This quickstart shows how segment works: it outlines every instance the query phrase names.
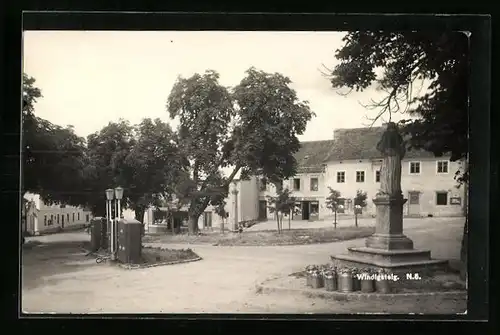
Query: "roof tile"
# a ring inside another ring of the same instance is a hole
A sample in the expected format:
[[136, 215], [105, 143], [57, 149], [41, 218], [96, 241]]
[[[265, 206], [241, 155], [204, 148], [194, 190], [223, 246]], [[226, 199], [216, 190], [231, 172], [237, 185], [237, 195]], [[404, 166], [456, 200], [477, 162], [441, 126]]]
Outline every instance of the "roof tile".
[[[334, 139], [330, 140], [302, 142], [301, 147], [295, 155], [299, 168], [299, 173], [314, 173], [324, 171], [324, 164], [329, 161], [351, 160], [358, 159], [378, 159], [382, 158], [381, 153], [375, 148], [381, 137], [385, 127], [366, 127], [364, 128], [338, 129], [334, 131]], [[422, 150], [407, 150], [405, 158], [429, 158], [434, 157], [433, 153]]]

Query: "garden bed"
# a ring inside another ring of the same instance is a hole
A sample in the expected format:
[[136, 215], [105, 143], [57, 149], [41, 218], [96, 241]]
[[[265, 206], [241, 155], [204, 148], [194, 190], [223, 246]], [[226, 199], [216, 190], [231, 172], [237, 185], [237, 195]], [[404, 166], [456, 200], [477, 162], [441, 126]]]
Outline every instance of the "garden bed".
[[[201, 260], [200, 256], [190, 249], [174, 249], [155, 247], [143, 246], [141, 252], [141, 258], [138, 263], [130, 264], [121, 263], [117, 261], [109, 263], [126, 268], [142, 268], [183, 263]], [[96, 258], [96, 263], [107, 263], [110, 258], [110, 253], [106, 250], [99, 250], [96, 252], [90, 252], [90, 245], [86, 248], [88, 252], [86, 256], [92, 256]]]
[[141, 265], [167, 264], [179, 263], [201, 259], [193, 250], [189, 249], [171, 249], [165, 248], [143, 247], [142, 252], [142, 261]]
[[301, 245], [336, 242], [368, 237], [374, 233], [374, 227], [340, 227], [336, 229], [332, 227], [327, 228], [299, 229], [284, 230], [279, 234], [275, 231], [244, 231], [241, 233], [228, 233], [222, 234], [216, 231], [210, 232], [203, 232], [199, 235], [190, 235], [186, 234], [172, 235], [151, 235], [143, 237], [143, 242], [150, 243], [207, 244], [219, 246], [268, 246], [291, 245]]

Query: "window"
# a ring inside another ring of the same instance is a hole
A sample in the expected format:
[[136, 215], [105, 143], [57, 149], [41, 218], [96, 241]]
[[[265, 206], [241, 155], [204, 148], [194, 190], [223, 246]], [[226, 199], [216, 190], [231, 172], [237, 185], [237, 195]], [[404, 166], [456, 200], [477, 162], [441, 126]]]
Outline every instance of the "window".
[[60, 216], [61, 215], [57, 214], [57, 224], [61, 223], [60, 222]]
[[67, 214], [67, 220], [68, 224], [70, 220], [70, 216], [68, 212]]
[[299, 178], [295, 178], [293, 181], [293, 187], [294, 191], [299, 191], [300, 189], [300, 180]]
[[89, 222], [89, 214], [86, 214], [86, 222]]
[[437, 164], [437, 173], [448, 173], [448, 161], [438, 161]]
[[267, 186], [267, 182], [266, 179], [261, 179], [260, 182], [260, 191], [266, 191]]
[[319, 183], [318, 178], [311, 178], [310, 181], [310, 190], [313, 191], [318, 191], [319, 185]]
[[78, 212], [77, 215], [77, 219], [79, 222], [80, 218], [80, 212]]
[[47, 215], [44, 215], [44, 226], [48, 225], [47, 224]]
[[50, 220], [48, 224], [48, 225], [52, 225], [53, 223], [53, 215], [51, 215]]
[[376, 182], [380, 182], [381, 173], [380, 170], [377, 170], [375, 173], [375, 180]]
[[318, 216], [319, 214], [319, 203], [317, 202], [311, 202], [310, 205], [310, 215], [313, 216]]
[[363, 171], [356, 171], [356, 182], [364, 182], [365, 180], [365, 172]]
[[72, 220], [74, 223], [75, 219], [75, 214], [73, 211], [72, 216]]
[[343, 171], [339, 171], [341, 172], [337, 172], [337, 183], [345, 183], [345, 172]]
[[440, 206], [447, 205], [448, 201], [448, 193], [446, 192], [436, 192], [436, 205], [442, 205]]
[[410, 174], [420, 174], [420, 162], [410, 162]]

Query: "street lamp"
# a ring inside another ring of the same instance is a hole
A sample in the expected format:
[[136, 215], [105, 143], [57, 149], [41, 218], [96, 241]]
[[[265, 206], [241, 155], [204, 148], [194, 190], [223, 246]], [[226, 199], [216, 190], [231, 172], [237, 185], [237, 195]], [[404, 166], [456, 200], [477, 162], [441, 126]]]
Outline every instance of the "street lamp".
[[116, 187], [114, 191], [115, 195], [115, 197], [117, 200], [117, 212], [116, 217], [121, 218], [121, 208], [120, 204], [121, 200], [123, 197], [123, 188], [119, 187]]
[[[117, 227], [118, 221], [121, 217], [120, 213], [121, 211], [120, 202], [123, 197], [123, 191], [124, 191], [122, 187], [117, 187], [114, 189], [108, 189], [105, 191], [107, 203], [106, 205], [108, 224], [110, 235], [110, 246], [111, 258], [113, 261], [116, 257], [117, 237]], [[113, 208], [115, 213], [113, 218]], [[113, 205], [113, 200], [116, 202]]]
[[106, 189], [105, 193], [106, 195], [106, 211], [108, 230], [110, 244], [110, 248], [111, 258], [114, 259], [114, 247], [115, 243], [114, 242], [114, 228], [112, 214], [112, 202], [114, 198], [114, 190], [112, 189]]

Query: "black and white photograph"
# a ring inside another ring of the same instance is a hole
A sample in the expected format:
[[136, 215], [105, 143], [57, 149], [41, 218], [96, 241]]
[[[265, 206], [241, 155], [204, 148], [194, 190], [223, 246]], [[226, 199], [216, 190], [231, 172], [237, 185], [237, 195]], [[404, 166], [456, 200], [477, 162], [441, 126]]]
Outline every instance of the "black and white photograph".
[[24, 30], [22, 50], [21, 311], [27, 314], [205, 313], [218, 314], [419, 314], [466, 315], [468, 294], [467, 247], [469, 192], [469, 32], [460, 31], [240, 31]]

